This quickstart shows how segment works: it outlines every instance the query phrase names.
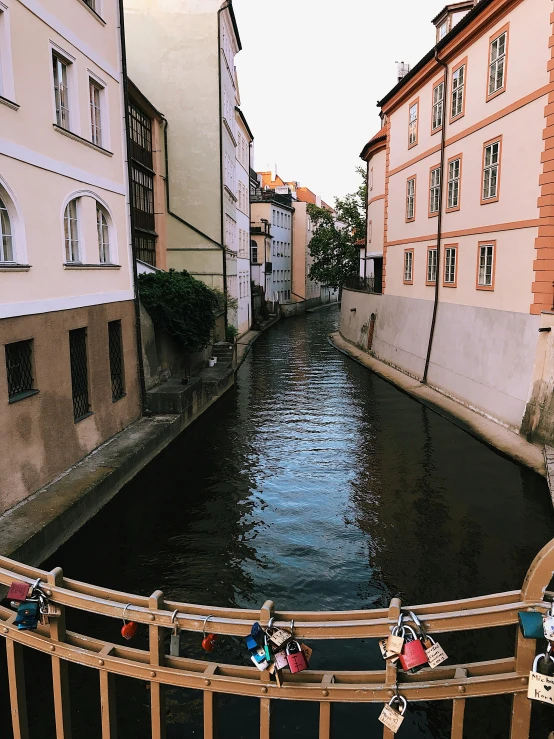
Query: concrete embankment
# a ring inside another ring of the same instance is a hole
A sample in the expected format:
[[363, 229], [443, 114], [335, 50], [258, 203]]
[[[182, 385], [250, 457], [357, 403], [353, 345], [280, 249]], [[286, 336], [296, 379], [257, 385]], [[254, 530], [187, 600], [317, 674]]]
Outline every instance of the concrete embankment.
[[541, 475], [546, 477], [546, 468], [542, 445], [529, 443], [521, 436], [420, 382], [370, 355], [344, 338], [338, 331], [329, 336], [330, 343], [340, 351], [395, 385], [418, 401], [426, 405], [475, 437], [519, 463], [532, 469]]

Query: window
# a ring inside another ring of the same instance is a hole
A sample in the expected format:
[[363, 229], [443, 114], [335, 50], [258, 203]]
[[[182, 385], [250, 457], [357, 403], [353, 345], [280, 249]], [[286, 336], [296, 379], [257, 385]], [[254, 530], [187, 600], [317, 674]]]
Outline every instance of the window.
[[410, 221], [414, 220], [415, 216], [415, 198], [416, 178], [414, 177], [407, 180], [406, 205], [406, 221]]
[[478, 249], [478, 262], [477, 285], [477, 289], [489, 290], [493, 290], [494, 286], [494, 280], [495, 242], [491, 243], [480, 243]]
[[488, 92], [488, 99], [505, 90], [506, 61], [507, 51], [508, 32], [505, 30], [491, 39], [490, 46], [489, 73]]
[[66, 263], [75, 263], [80, 261], [79, 250], [79, 238], [77, 197], [68, 203], [65, 209], [64, 218], [65, 254]]
[[457, 246], [446, 246], [445, 251], [444, 280], [443, 285], [454, 287], [456, 286], [457, 266]]
[[152, 175], [145, 172], [137, 166], [132, 166], [132, 198], [134, 222], [137, 228], [151, 231], [155, 231], [154, 198], [154, 183]]
[[404, 277], [403, 282], [406, 284], [413, 284], [413, 258], [414, 254], [413, 249], [407, 249], [404, 253]]
[[134, 248], [137, 259], [153, 266], [156, 266], [156, 239], [154, 238], [136, 235], [134, 241]]
[[88, 383], [87, 335], [86, 327], [69, 331], [70, 355], [71, 377], [74, 421], [76, 422], [86, 417], [90, 414]]
[[131, 141], [131, 157], [145, 166], [151, 169], [153, 168], [152, 145], [152, 120], [132, 101], [130, 101], [128, 110], [129, 118], [129, 133]]
[[92, 10], [96, 10], [96, 0], [84, 0], [84, 1]]
[[409, 110], [409, 121], [408, 144], [408, 148], [414, 147], [417, 143], [418, 137], [418, 111], [419, 101], [417, 100], [410, 105]]
[[13, 262], [14, 258], [13, 241], [11, 223], [7, 208], [2, 198], [0, 196], [0, 262]]
[[110, 256], [109, 233], [107, 218], [103, 209], [97, 204], [96, 209], [99, 258], [100, 263], [110, 263]]
[[124, 375], [121, 320], [116, 320], [108, 323], [109, 356], [112, 393], [112, 402], [115, 402], [125, 396]]
[[89, 81], [89, 90], [90, 106], [92, 143], [96, 144], [98, 146], [102, 146], [102, 136], [101, 115], [100, 98], [101, 90], [100, 86], [91, 79]]
[[236, 235], [236, 221], [232, 219], [229, 215], [225, 214], [225, 244], [227, 249], [234, 253], [235, 257], [237, 252]]
[[464, 103], [465, 80], [466, 74], [466, 64], [463, 63], [453, 71], [452, 84], [451, 113], [451, 121], [463, 115], [465, 106]]
[[446, 20], [438, 27], [437, 32], [437, 41], [441, 40], [447, 35], [448, 31], [448, 20]]
[[461, 157], [452, 158], [448, 163], [448, 196], [447, 211], [459, 210], [460, 205], [460, 190], [461, 168]]
[[431, 168], [430, 173], [429, 210], [429, 215], [430, 217], [438, 214], [440, 207], [441, 170], [439, 165], [438, 167]]
[[499, 196], [499, 177], [501, 144], [501, 140], [497, 140], [484, 145], [483, 160], [483, 179], [481, 204], [497, 201]]
[[26, 340], [5, 345], [5, 353], [7, 376], [9, 403], [15, 402], [38, 392], [34, 387], [33, 368], [33, 340]]
[[439, 130], [443, 124], [444, 102], [444, 82], [439, 82], [433, 89], [432, 127], [432, 132]]
[[231, 193], [234, 198], [236, 198], [235, 194], [236, 192], [236, 165], [234, 159], [232, 159], [226, 151], [224, 157], [224, 184]]
[[68, 80], [68, 63], [54, 53], [52, 58], [53, 64], [54, 88], [55, 96], [56, 122], [59, 127], [70, 130], [69, 103]]
[[258, 263], [258, 247], [255, 241], [251, 240], [251, 261], [254, 265]]
[[437, 266], [437, 248], [428, 248], [427, 253], [427, 269], [426, 284], [433, 284], [436, 282]]

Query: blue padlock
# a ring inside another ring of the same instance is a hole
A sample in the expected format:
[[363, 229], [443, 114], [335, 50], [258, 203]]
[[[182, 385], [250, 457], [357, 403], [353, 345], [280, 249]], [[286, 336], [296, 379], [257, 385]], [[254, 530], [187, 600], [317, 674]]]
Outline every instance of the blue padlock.
[[40, 615], [40, 607], [38, 601], [25, 601], [18, 606], [17, 615], [14, 621], [19, 630], [32, 630], [37, 628]]
[[259, 645], [255, 638], [253, 638], [250, 634], [249, 636], [245, 638], [245, 641], [247, 649], [252, 652], [258, 649]]
[[524, 611], [522, 612], [518, 612], [519, 626], [524, 637], [530, 639], [544, 639], [543, 614], [536, 611]]
[[252, 627], [251, 630], [251, 636], [257, 641], [262, 637], [264, 633], [259, 623], [255, 622]]

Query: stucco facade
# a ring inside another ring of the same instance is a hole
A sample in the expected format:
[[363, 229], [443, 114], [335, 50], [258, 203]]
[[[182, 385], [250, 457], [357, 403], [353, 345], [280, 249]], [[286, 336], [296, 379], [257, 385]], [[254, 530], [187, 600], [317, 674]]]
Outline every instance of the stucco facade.
[[251, 151], [253, 136], [241, 110], [237, 107], [235, 111], [237, 136], [236, 159], [237, 198], [236, 209], [237, 244], [236, 263], [236, 269], [237, 277], [235, 298], [237, 302], [237, 309], [232, 318], [232, 322], [237, 329], [240, 336], [250, 329], [252, 320], [251, 299], [250, 244], [250, 179]]
[[[552, 309], [553, 294], [551, 202], [552, 195], [550, 109], [554, 88], [552, 76], [552, 3], [548, 0], [490, 0], [437, 16], [439, 26], [447, 21], [448, 31], [435, 47], [381, 102], [385, 148], [377, 153], [368, 144], [362, 154], [380, 187], [378, 194], [368, 193], [368, 221], [372, 222], [372, 243], [366, 249], [378, 252], [382, 238], [384, 295], [344, 294], [342, 326], [349, 340], [365, 345], [364, 330], [374, 313], [375, 322], [371, 349], [376, 356], [507, 425], [527, 433], [534, 429], [522, 425], [528, 406], [536, 401], [540, 312]], [[351, 301], [359, 303], [355, 314], [346, 315]], [[436, 299], [436, 326], [430, 333]]]
[[13, 441], [0, 466], [0, 513], [39, 488], [138, 417], [140, 410], [130, 233], [118, 3], [114, 0], [104, 0], [94, 13], [86, 4], [69, 0], [7, 1], [0, 3], [0, 205], [2, 224], [0, 259], [0, 340], [3, 369], [0, 373], [0, 435]]

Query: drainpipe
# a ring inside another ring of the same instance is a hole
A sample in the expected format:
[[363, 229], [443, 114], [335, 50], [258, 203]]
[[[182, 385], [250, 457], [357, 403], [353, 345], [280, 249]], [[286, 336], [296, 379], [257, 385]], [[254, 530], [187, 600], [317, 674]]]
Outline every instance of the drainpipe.
[[131, 150], [130, 137], [129, 104], [128, 83], [125, 36], [123, 0], [119, 0], [119, 24], [123, 96], [126, 152], [129, 219], [129, 224], [131, 240], [131, 253], [133, 270], [134, 288], [135, 327], [137, 356], [137, 365], [140, 389], [142, 414], [146, 414], [147, 408], [146, 387], [143, 360], [143, 351], [141, 329], [139, 288], [137, 260], [134, 246], [135, 238], [134, 214], [132, 204], [132, 167], [130, 154]]
[[364, 270], [363, 268], [364, 286], [366, 283], [367, 256], [368, 230], [369, 203], [369, 159], [367, 160], [366, 181], [366, 234], [364, 248]]
[[441, 134], [440, 180], [439, 201], [439, 208], [437, 224], [437, 259], [435, 289], [433, 311], [428, 344], [427, 353], [424, 371], [421, 383], [426, 385], [434, 336], [439, 298], [439, 284], [441, 276], [441, 263], [440, 256], [441, 250], [443, 199], [443, 194], [445, 185], [444, 180], [444, 167], [447, 111], [446, 108], [448, 81], [448, 65], [438, 57], [438, 49], [435, 49], [435, 61], [444, 68], [443, 117], [443, 122]]

